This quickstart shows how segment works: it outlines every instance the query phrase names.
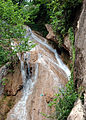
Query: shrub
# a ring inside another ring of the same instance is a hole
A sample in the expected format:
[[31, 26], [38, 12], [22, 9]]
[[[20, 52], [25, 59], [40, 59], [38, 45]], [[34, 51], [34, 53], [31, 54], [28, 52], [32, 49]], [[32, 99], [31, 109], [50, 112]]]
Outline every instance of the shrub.
[[59, 94], [56, 94], [54, 99], [52, 100], [54, 101], [49, 104], [50, 108], [53, 104], [55, 108], [55, 116], [54, 117], [58, 120], [66, 120], [68, 116], [74, 105], [74, 102], [77, 100], [78, 96], [77, 92], [75, 91], [73, 77], [73, 71], [71, 74], [71, 78], [69, 82], [68, 80], [68, 82], [65, 87], [65, 88], [60, 90]]

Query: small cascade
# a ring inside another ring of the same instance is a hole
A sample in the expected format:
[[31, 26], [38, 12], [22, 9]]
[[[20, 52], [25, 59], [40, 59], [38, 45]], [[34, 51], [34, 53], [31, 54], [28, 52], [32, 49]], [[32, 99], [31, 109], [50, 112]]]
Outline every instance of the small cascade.
[[19, 102], [16, 104], [14, 111], [14, 113], [17, 113], [15, 114], [11, 114], [11, 119], [24, 120], [28, 119], [27, 118], [27, 115], [26, 104], [28, 97], [32, 92], [33, 87], [35, 84], [37, 79], [38, 73], [38, 64], [35, 64], [35, 73], [33, 77], [34, 81], [33, 82], [31, 78], [30, 75], [31, 77], [30, 68], [30, 64], [28, 63], [30, 58], [28, 57], [30, 57], [30, 53], [29, 52], [25, 52], [27, 53], [24, 53], [23, 57], [24, 56], [23, 60], [24, 58], [24, 61], [22, 60], [20, 55], [18, 54], [21, 64], [21, 71], [23, 83], [23, 95]]

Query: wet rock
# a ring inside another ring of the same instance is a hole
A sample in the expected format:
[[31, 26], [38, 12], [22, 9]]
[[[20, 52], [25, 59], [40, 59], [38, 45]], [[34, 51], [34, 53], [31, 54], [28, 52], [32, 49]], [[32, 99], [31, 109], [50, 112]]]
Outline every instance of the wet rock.
[[7, 116], [7, 114], [10, 110], [16, 103], [17, 101], [18, 103], [18, 101], [21, 97], [21, 92], [17, 92], [19, 93], [15, 96], [8, 96], [4, 95], [6, 96], [2, 95], [0, 97], [0, 109], [1, 107], [0, 112], [0, 120], [5, 120]]
[[34, 51], [34, 50], [30, 52], [30, 63], [35, 63], [38, 59], [38, 51]]
[[85, 120], [84, 115], [84, 110], [80, 99], [77, 99], [79, 100], [75, 103], [74, 107], [71, 112], [67, 119], [68, 120]]
[[4, 97], [0, 97], [0, 106], [2, 109], [0, 111], [0, 120], [5, 120], [6, 116], [6, 111], [7, 113], [10, 109], [12, 104], [11, 105], [12, 102], [10, 98], [11, 97], [6, 97], [2, 96]]
[[22, 89], [23, 85], [22, 87], [23, 83], [22, 85], [22, 78], [20, 69], [20, 65], [19, 63], [16, 67], [15, 65], [14, 72], [15, 73], [8, 73], [6, 77], [6, 78], [8, 81], [5, 86], [4, 89], [4, 94], [11, 96], [12, 96], [16, 95], [18, 91]]

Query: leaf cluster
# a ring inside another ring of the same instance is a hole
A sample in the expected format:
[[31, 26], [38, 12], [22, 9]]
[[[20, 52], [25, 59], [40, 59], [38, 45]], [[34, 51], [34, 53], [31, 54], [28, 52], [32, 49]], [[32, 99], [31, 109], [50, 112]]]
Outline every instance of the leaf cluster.
[[[26, 40], [30, 38], [25, 39], [27, 38], [23, 37], [26, 35], [26, 30], [24, 26], [24, 23], [28, 21], [29, 22], [30, 22], [29, 17], [30, 19], [30, 13], [26, 10], [25, 10], [23, 5], [22, 8], [19, 8], [18, 4], [13, 4], [12, 0], [6, 0], [8, 1], [0, 0], [0, 66], [10, 60], [11, 60], [13, 55], [15, 55], [15, 53], [21, 52], [23, 52], [29, 50], [30, 46], [29, 44], [28, 46], [28, 40]], [[16, 52], [13, 49], [12, 51], [12, 46], [11, 44], [14, 40], [17, 44], [18, 42], [18, 49], [16, 49]], [[21, 43], [24, 45], [19, 45], [19, 43]]]

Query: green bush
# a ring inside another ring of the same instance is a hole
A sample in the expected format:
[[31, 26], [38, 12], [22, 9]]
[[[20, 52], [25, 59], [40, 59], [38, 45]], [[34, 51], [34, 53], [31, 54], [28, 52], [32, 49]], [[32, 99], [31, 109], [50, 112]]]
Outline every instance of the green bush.
[[71, 43], [72, 49], [72, 62], [74, 63], [72, 63], [74, 66], [75, 58], [75, 49], [74, 44], [75, 40], [74, 31], [72, 27], [71, 28], [70, 27], [68, 31], [69, 35], [69, 38]]
[[0, 48], [0, 67], [5, 63], [8, 61], [8, 55], [5, 51], [1, 45]]
[[51, 22], [52, 26], [53, 25], [54, 30], [58, 35], [61, 39], [62, 40], [63, 40], [65, 35], [68, 31], [68, 30], [72, 25], [73, 27], [73, 23], [75, 16], [76, 11], [78, 7], [80, 8], [81, 3], [82, 5], [82, 0], [53, 0], [53, 1], [47, 4], [49, 9], [50, 9], [50, 17], [52, 21]]
[[45, 38], [48, 33], [45, 27], [46, 22], [47, 23], [50, 23], [49, 19], [50, 21], [50, 17], [48, 13], [49, 9], [47, 7], [47, 3], [50, 1], [48, 0], [34, 0], [31, 2], [25, 4], [27, 5], [23, 8], [27, 10], [26, 11], [30, 12], [29, 13], [30, 19], [29, 17], [30, 22], [29, 23], [28, 21], [24, 23], [32, 28], [30, 29], [32, 29], [39, 32], [40, 32]]
[[69, 80], [64, 89], [59, 90], [59, 94], [54, 95], [57, 96], [52, 100], [54, 101], [49, 104], [50, 108], [53, 104], [55, 108], [55, 114], [54, 118], [56, 118], [58, 120], [66, 120], [68, 116], [74, 105], [74, 102], [77, 100], [78, 96], [77, 92], [75, 91], [73, 78], [73, 74], [72, 72], [71, 77], [70, 82]]
[[[23, 5], [22, 7], [24, 8], [20, 8], [19, 9], [18, 4], [16, 4], [14, 5], [12, 1], [13, 0], [6, 0], [8, 1], [0, 0], [0, 66], [10, 60], [11, 61], [13, 61], [13, 55], [14, 55], [18, 52], [23, 52], [28, 50], [32, 48], [33, 46], [34, 48], [34, 45], [30, 46], [28, 44], [28, 39], [30, 38], [24, 38], [24, 37], [26, 33], [26, 31], [24, 27], [24, 23], [26, 22], [30, 22], [29, 17], [30, 19], [30, 13], [26, 10], [25, 10]], [[15, 42], [21, 43], [16, 47], [16, 51], [14, 51], [13, 52], [11, 43], [15, 40], [17, 41]]]

